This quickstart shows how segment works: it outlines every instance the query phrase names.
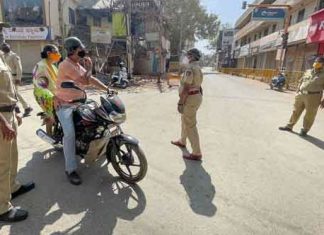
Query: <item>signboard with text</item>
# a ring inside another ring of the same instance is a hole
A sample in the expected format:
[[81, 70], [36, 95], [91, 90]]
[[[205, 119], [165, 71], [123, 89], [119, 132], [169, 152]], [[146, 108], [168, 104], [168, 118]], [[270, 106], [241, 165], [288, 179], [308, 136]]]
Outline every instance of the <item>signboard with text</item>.
[[308, 30], [307, 43], [316, 43], [323, 42], [324, 40], [324, 9], [314, 13], [311, 17], [311, 22]]
[[252, 16], [252, 20], [257, 21], [282, 21], [284, 20], [286, 15], [286, 11], [283, 9], [277, 8], [279, 9], [269, 8], [257, 8], [253, 10]]
[[111, 44], [112, 37], [111, 30], [109, 28], [97, 27], [91, 27], [91, 42], [95, 43], [110, 44]]
[[3, 32], [5, 40], [50, 40], [50, 30], [46, 27], [12, 27], [10, 28], [3, 28]]

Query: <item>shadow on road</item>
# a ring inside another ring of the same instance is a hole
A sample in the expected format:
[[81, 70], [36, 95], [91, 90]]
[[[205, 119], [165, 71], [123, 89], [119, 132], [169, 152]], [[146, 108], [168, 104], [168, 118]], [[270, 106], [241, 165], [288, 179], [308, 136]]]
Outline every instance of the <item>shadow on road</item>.
[[305, 140], [311, 143], [321, 149], [324, 150], [324, 141], [321, 140], [315, 137], [309, 135], [303, 139], [305, 139]]
[[14, 201], [14, 205], [20, 205], [29, 210], [30, 214], [29, 218], [25, 221], [10, 227], [10, 234], [15, 235], [19, 234], [30, 235], [49, 234], [47, 230], [49, 225], [56, 232], [50, 234], [113, 234], [118, 218], [125, 220], [132, 221], [144, 211], [146, 206], [146, 198], [144, 193], [140, 187], [136, 185], [129, 185], [123, 182], [118, 178], [113, 176], [108, 172], [107, 167], [103, 162], [99, 162], [93, 166], [87, 168], [81, 165], [80, 170], [83, 181], [82, 186], [73, 186], [68, 182], [64, 173], [64, 159], [61, 153], [51, 150], [43, 152], [35, 152], [32, 158], [26, 165], [26, 167], [20, 170], [19, 175], [24, 179], [33, 179], [36, 183], [36, 189], [18, 199], [21, 201]]
[[285, 90], [273, 89], [267, 88], [264, 90], [271, 91], [282, 93], [291, 93], [291, 91]]
[[203, 72], [203, 75], [214, 75], [219, 74], [219, 73], [215, 71], [216, 72]]
[[[215, 215], [217, 211], [217, 207], [213, 204], [213, 200], [216, 194], [215, 187], [212, 183], [210, 175], [206, 171], [202, 165], [202, 162], [198, 162], [183, 159], [186, 167], [183, 173], [180, 177], [180, 181], [184, 188], [188, 196], [190, 205], [193, 211], [197, 214], [205, 216], [211, 217]], [[188, 153], [186, 149], [182, 149], [183, 154]]]

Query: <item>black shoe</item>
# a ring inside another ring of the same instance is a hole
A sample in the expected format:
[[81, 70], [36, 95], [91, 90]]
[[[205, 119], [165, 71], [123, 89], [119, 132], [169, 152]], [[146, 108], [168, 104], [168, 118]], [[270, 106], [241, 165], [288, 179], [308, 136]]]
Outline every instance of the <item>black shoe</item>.
[[23, 116], [26, 117], [30, 115], [30, 113], [34, 110], [30, 107], [29, 107], [25, 109]]
[[307, 132], [303, 129], [302, 128], [299, 134], [301, 137], [306, 137], [307, 136]]
[[288, 127], [289, 126], [285, 126], [283, 127], [279, 127], [279, 130], [283, 131], [287, 131], [292, 132], [292, 128]]
[[9, 210], [9, 211], [5, 213], [0, 215], [0, 221], [3, 222], [18, 222], [24, 220], [28, 217], [28, 212], [25, 210], [23, 210], [18, 207], [14, 207]]
[[71, 172], [73, 173], [67, 173], [66, 171], [66, 174], [71, 184], [75, 185], [79, 185], [83, 182], [82, 181], [80, 177], [76, 171]]
[[33, 182], [32, 182], [22, 185], [21, 186], [18, 190], [11, 194], [11, 199], [13, 199], [17, 197], [30, 191], [35, 188], [35, 183]]

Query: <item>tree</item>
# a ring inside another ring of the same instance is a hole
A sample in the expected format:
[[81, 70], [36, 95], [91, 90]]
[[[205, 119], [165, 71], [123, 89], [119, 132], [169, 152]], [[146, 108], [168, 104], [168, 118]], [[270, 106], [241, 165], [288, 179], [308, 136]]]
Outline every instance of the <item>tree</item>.
[[205, 8], [200, 4], [200, 0], [179, 0], [175, 1], [167, 0], [165, 2], [165, 9], [166, 15], [168, 19], [168, 29], [170, 33], [171, 49], [172, 53], [178, 53], [185, 48], [185, 41], [194, 42], [198, 39], [213, 39], [218, 33], [219, 27], [219, 23], [218, 16], [214, 14], [208, 14]]

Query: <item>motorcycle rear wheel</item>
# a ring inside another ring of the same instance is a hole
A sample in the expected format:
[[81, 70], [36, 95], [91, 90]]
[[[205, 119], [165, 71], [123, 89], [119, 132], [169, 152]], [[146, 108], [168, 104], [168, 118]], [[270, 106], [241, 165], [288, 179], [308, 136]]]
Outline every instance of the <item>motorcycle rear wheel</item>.
[[[142, 149], [137, 145], [128, 143], [124, 143], [123, 145], [117, 147], [115, 152], [111, 158], [111, 162], [115, 170], [122, 179], [129, 183], [136, 183], [143, 179], [147, 172], [147, 161], [144, 153]], [[135, 173], [131, 170], [136, 169], [138, 170]]]
[[124, 81], [122, 81], [120, 86], [122, 89], [126, 89], [128, 85], [128, 83]]

